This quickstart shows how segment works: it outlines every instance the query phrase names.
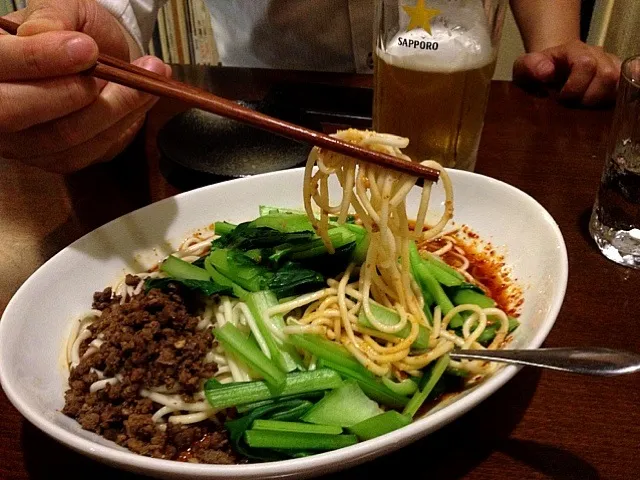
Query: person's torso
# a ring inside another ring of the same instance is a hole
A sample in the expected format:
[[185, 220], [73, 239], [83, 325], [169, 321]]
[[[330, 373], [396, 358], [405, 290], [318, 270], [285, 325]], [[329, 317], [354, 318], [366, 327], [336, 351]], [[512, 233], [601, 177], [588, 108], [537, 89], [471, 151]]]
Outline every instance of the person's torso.
[[315, 70], [319, 71], [372, 72], [371, 54], [373, 41], [372, 31], [374, 10], [374, 0], [206, 0], [212, 15], [214, 32], [221, 63], [226, 66], [237, 66], [263, 68]]

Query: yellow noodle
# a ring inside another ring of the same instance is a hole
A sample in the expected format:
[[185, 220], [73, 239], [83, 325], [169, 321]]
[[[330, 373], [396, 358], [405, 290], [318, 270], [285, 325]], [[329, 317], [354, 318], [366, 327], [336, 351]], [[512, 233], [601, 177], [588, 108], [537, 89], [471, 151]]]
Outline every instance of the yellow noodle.
[[[416, 240], [423, 245], [436, 238], [444, 240], [444, 245], [434, 251], [435, 256], [451, 255], [457, 265], [453, 266], [471, 283], [480, 284], [467, 270], [469, 261], [452, 236], [459, 228], [443, 231], [453, 214], [453, 198], [451, 182], [445, 170], [436, 162], [426, 161], [422, 164], [439, 170], [445, 195], [444, 210], [434, 226], [426, 226], [432, 183], [426, 181], [421, 191], [414, 229], [410, 228], [407, 212], [407, 196], [415, 184], [415, 178], [314, 147], [308, 159], [304, 187], [305, 209], [318, 234], [322, 237], [328, 250], [332, 251], [328, 235], [328, 215], [338, 215], [338, 223], [344, 223], [350, 210], [355, 212], [368, 233], [370, 241], [365, 260], [359, 271], [351, 264], [339, 280], [329, 279], [327, 283], [331, 290], [284, 308], [305, 306], [303, 315], [296, 323], [298, 331], [324, 331], [325, 337], [345, 346], [357, 360], [376, 375], [416, 373], [423, 367], [454, 348], [483, 348], [476, 342], [488, 324], [488, 314], [500, 321], [496, 338], [488, 348], [497, 348], [504, 340], [508, 331], [508, 316], [498, 309], [483, 309], [475, 305], [462, 305], [455, 307], [443, 316], [438, 306], [433, 313], [433, 326], [426, 318], [421, 290], [411, 273], [409, 254], [411, 243]], [[406, 139], [367, 131], [347, 130], [334, 134], [338, 138], [410, 161], [397, 146], [407, 144]], [[382, 323], [373, 314], [371, 307], [372, 300], [397, 312], [399, 320], [394, 326]], [[429, 329], [429, 350], [415, 353], [410, 349], [422, 327]], [[329, 195], [329, 176], [337, 176], [342, 192], [339, 204], [331, 206]], [[466, 311], [471, 313], [464, 322], [461, 335], [448, 327], [453, 316]], [[469, 371], [474, 373], [489, 372], [488, 366], [469, 363]], [[364, 314], [372, 326], [368, 328], [358, 325], [358, 316]], [[401, 338], [396, 335], [409, 324], [409, 336]], [[349, 276], [357, 275], [357, 282], [349, 283]], [[313, 204], [320, 209], [318, 222]]]

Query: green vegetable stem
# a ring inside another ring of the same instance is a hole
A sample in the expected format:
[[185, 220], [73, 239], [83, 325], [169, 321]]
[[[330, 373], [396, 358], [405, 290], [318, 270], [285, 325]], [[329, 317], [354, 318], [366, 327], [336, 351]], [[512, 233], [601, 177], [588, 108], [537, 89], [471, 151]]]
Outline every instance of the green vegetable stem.
[[259, 401], [311, 392], [330, 390], [338, 387], [343, 383], [339, 374], [329, 369], [318, 369], [310, 372], [295, 372], [287, 374], [283, 385], [278, 391], [273, 392], [265, 381], [242, 382], [223, 384], [216, 382], [208, 381], [205, 385], [205, 395], [209, 403], [213, 408], [222, 409]]
[[279, 369], [277, 365], [273, 362], [251, 341], [239, 330], [231, 323], [226, 323], [223, 327], [215, 328], [214, 334], [218, 340], [226, 350], [244, 363], [253, 370], [261, 375], [272, 389], [279, 390], [284, 386], [286, 378], [285, 374]]

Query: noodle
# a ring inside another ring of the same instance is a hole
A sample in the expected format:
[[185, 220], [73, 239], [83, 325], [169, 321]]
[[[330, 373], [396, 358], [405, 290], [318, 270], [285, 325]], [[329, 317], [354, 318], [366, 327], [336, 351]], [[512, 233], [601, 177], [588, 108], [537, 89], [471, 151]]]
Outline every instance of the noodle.
[[[311, 303], [299, 320], [299, 325], [306, 325], [304, 332], [311, 332], [311, 326], [322, 326], [318, 333], [346, 347], [360, 363], [377, 375], [387, 375], [391, 367], [395, 371], [414, 372], [450, 351], [455, 346], [460, 348], [481, 347], [476, 341], [487, 326], [487, 315], [499, 316], [501, 329], [490, 347], [496, 348], [504, 339], [508, 328], [508, 317], [501, 311], [497, 314], [473, 305], [459, 305], [442, 318], [439, 307], [434, 314], [433, 326], [428, 323], [422, 308], [424, 302], [410, 272], [409, 243], [415, 241], [425, 244], [438, 238], [444, 238], [445, 244], [432, 253], [439, 257], [448, 255], [460, 261], [455, 268], [474, 283], [478, 284], [468, 272], [469, 261], [463, 254], [454, 250], [455, 242], [449, 235], [442, 237], [445, 227], [453, 215], [453, 195], [451, 183], [445, 170], [436, 162], [426, 161], [421, 164], [438, 170], [445, 193], [444, 212], [433, 226], [426, 228], [426, 216], [429, 206], [432, 183], [424, 182], [414, 228], [410, 228], [406, 208], [406, 199], [417, 179], [315, 147], [309, 156], [304, 175], [304, 206], [310, 221], [329, 249], [328, 215], [338, 214], [338, 223], [344, 223], [351, 208], [355, 211], [370, 237], [366, 259], [359, 272], [358, 282], [353, 286], [347, 282], [354, 269], [351, 264], [338, 283], [329, 279], [328, 286], [338, 289], [329, 293], [326, 289], [304, 299], [279, 306], [276, 311], [283, 312]], [[351, 129], [334, 134], [338, 138], [410, 161], [400, 150], [409, 140], [392, 135]], [[377, 320], [371, 311], [371, 300], [395, 310], [401, 320], [394, 325], [386, 325]], [[417, 337], [420, 325], [430, 329], [430, 352], [414, 354], [410, 347]], [[342, 188], [342, 196], [338, 207], [331, 207], [328, 186], [328, 178], [335, 173]], [[471, 312], [464, 325], [462, 338], [447, 327], [452, 317], [461, 312]], [[364, 328], [356, 324], [361, 310], [373, 328]], [[411, 332], [402, 340], [392, 336], [408, 326]], [[313, 203], [320, 208], [320, 221], [316, 219]], [[476, 373], [483, 369], [473, 364], [468, 370]], [[326, 325], [327, 310], [334, 321]], [[355, 307], [348, 311], [348, 302]]]

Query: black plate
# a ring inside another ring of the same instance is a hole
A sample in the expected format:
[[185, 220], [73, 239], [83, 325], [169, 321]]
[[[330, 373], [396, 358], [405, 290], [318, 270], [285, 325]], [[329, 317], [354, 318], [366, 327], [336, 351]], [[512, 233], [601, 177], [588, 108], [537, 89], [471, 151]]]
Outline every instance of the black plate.
[[[161, 171], [170, 183], [183, 190], [187, 190], [230, 179], [296, 167], [304, 164], [311, 147], [198, 109], [191, 109], [171, 119], [159, 132], [157, 142], [161, 157]], [[310, 84], [283, 84], [272, 89], [262, 102], [237, 102], [242, 105], [281, 119], [316, 130], [334, 130], [336, 126], [343, 127], [350, 126], [365, 127], [370, 124], [371, 91], [367, 89], [334, 87]]]

